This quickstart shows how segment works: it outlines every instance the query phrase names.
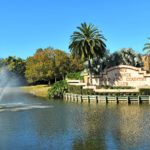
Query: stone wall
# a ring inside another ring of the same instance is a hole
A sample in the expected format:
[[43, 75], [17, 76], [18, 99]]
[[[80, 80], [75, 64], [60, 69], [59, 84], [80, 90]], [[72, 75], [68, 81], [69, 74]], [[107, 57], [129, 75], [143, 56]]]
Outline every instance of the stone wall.
[[[131, 66], [123, 65], [119, 65], [121, 66], [118, 66], [107, 69], [99, 75], [98, 76], [94, 75], [93, 74], [92, 80], [92, 84], [95, 85], [99, 86], [102, 85], [119, 86], [131, 86], [135, 87], [146, 86], [150, 86], [150, 74], [148, 74], [140, 68], [138, 68]], [[88, 75], [88, 80], [86, 82], [90, 83], [90, 80]]]

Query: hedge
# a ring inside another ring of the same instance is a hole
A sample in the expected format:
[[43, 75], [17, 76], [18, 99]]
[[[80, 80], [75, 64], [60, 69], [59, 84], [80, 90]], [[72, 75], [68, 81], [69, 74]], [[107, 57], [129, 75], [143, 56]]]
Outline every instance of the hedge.
[[134, 87], [128, 86], [114, 86], [106, 85], [103, 85], [95, 87], [98, 89], [134, 89]]
[[88, 95], [92, 95], [97, 94], [92, 90], [94, 89], [83, 89], [83, 87], [82, 86], [68, 85], [68, 93], [79, 94]]
[[143, 88], [141, 89], [139, 89], [139, 94], [142, 95], [150, 95], [150, 89], [146, 89], [145, 87], [145, 89]]

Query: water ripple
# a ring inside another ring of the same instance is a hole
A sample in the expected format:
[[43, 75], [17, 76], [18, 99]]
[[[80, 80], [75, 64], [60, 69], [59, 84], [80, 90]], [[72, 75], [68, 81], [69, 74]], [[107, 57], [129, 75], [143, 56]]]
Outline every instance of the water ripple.
[[49, 105], [44, 105], [40, 103], [34, 104], [30, 104], [16, 103], [8, 103], [6, 104], [0, 104], [0, 112], [7, 111], [19, 111], [23, 110], [36, 109], [43, 109], [48, 108], [52, 108], [55, 106]]

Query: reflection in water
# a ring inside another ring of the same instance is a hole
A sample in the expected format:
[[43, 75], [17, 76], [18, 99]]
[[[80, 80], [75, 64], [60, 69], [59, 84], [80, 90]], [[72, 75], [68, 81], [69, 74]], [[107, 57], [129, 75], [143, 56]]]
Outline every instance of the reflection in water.
[[[97, 104], [99, 105], [93, 104], [67, 103], [60, 101], [49, 101], [49, 102], [21, 93], [11, 93], [4, 96], [3, 103], [6, 102], [7, 104], [0, 103], [1, 109], [29, 108], [39, 108], [37, 109], [32, 109], [17, 111], [6, 111], [0, 112], [0, 149], [9, 150], [15, 149], [16, 150], [28, 150], [26, 149], [35, 150], [142, 150], [149, 150], [150, 144], [149, 145], [150, 137], [150, 109], [148, 105], [146, 106], [130, 105], [130, 106], [121, 104], [119, 105], [115, 105], [111, 104], [107, 105]], [[18, 105], [12, 105], [15, 107], [11, 108], [10, 101]]]
[[150, 138], [150, 125], [149, 118], [150, 120], [149, 111], [150, 111], [149, 106], [143, 106], [141, 107], [137, 106], [134, 106], [130, 107], [122, 107], [119, 111], [120, 113], [118, 121], [120, 129], [118, 134], [116, 135], [119, 137], [120, 141], [120, 145], [126, 148], [127, 149], [135, 149], [139, 148], [140, 149], [144, 149], [144, 147], [142, 146], [149, 144], [147, 139], [146, 137]]
[[149, 106], [141, 106], [141, 107], [137, 105], [135, 106], [119, 105], [114, 105], [102, 106], [98, 105], [96, 106], [91, 106], [85, 107], [84, 113], [85, 113], [83, 120], [84, 120], [84, 130], [86, 133], [82, 139], [78, 138], [77, 137], [74, 141], [73, 149], [76, 150], [89, 150], [93, 149], [110, 150], [135, 150], [142, 149], [148, 150], [150, 145], [149, 143], [150, 137], [150, 120], [149, 110], [150, 112]]

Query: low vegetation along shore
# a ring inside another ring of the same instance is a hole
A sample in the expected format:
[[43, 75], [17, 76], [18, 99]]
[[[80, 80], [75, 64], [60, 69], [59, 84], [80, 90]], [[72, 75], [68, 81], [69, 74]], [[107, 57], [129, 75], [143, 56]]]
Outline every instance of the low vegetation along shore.
[[25, 92], [33, 95], [44, 98], [48, 98], [48, 89], [51, 88], [47, 85], [35, 85], [33, 86], [25, 86], [19, 87]]

